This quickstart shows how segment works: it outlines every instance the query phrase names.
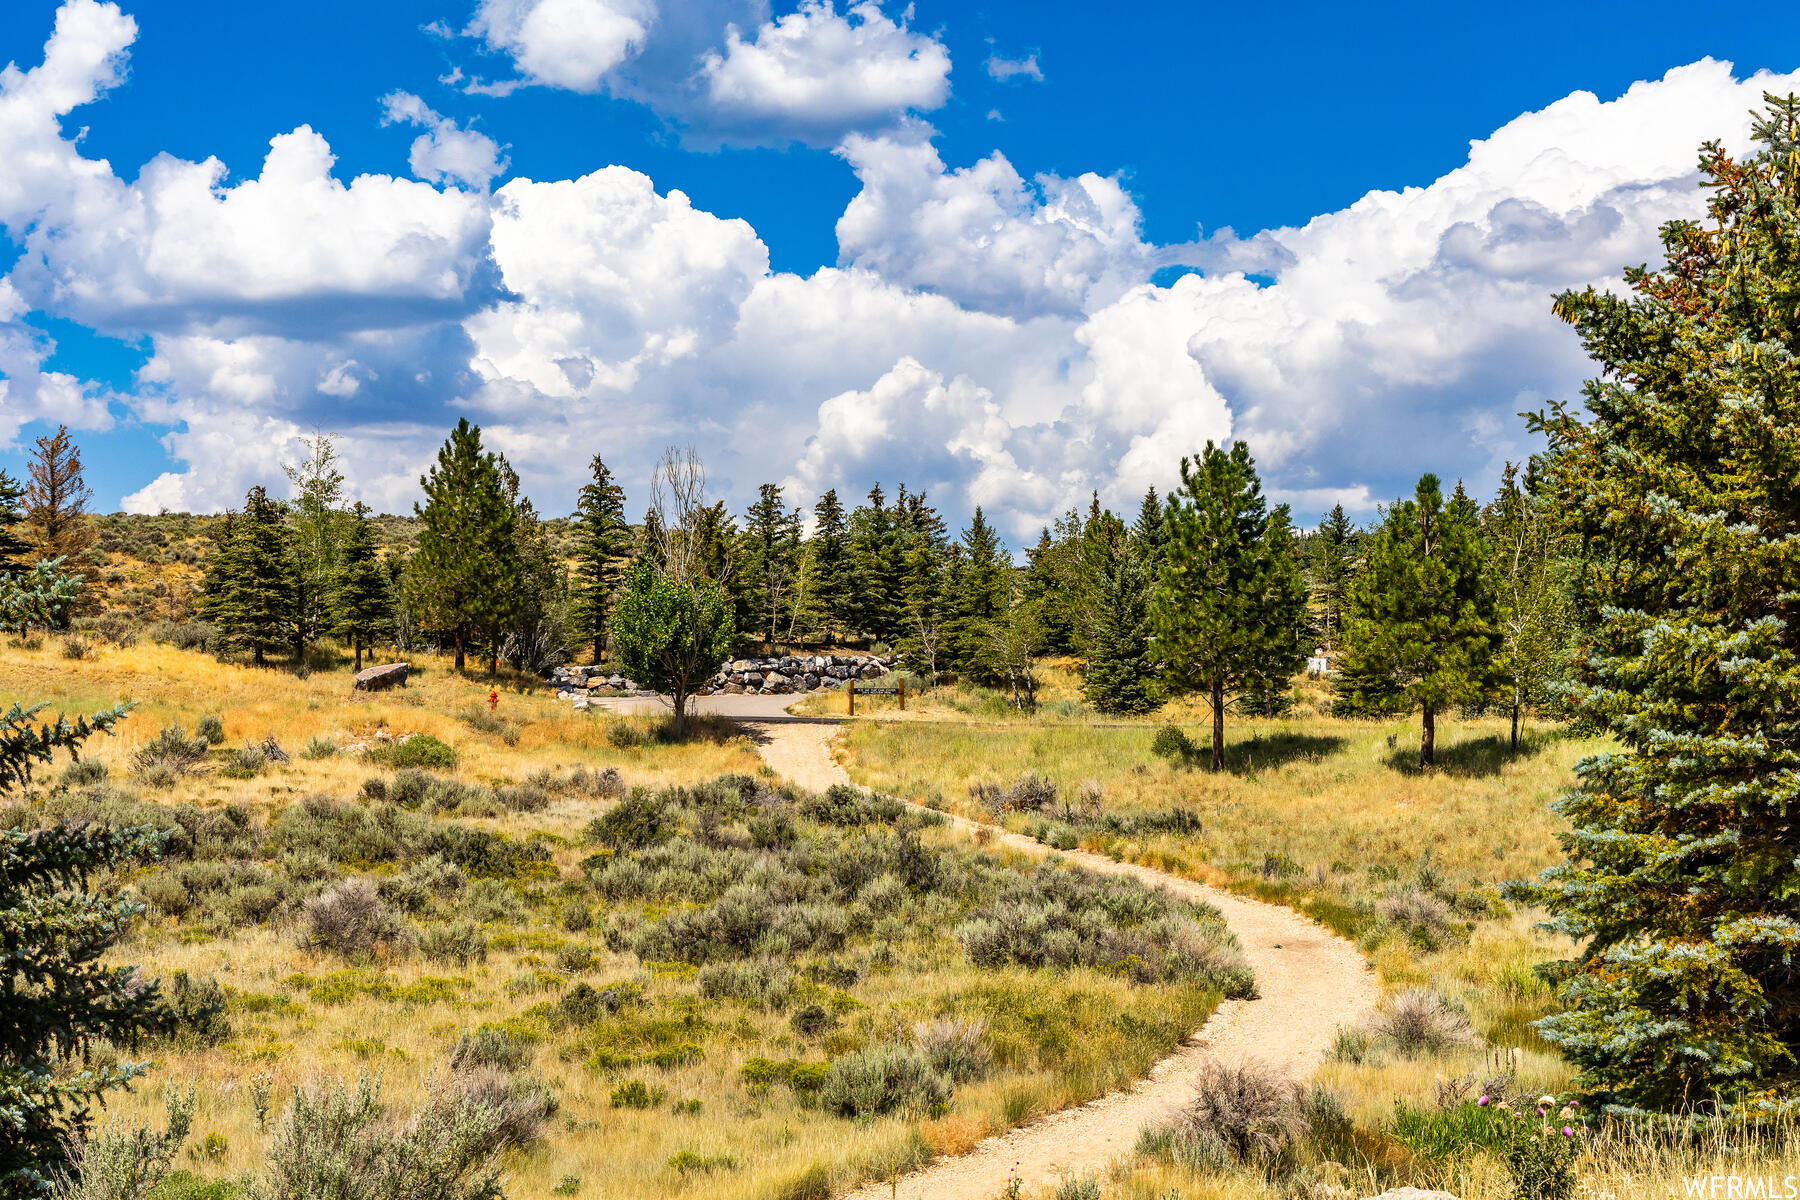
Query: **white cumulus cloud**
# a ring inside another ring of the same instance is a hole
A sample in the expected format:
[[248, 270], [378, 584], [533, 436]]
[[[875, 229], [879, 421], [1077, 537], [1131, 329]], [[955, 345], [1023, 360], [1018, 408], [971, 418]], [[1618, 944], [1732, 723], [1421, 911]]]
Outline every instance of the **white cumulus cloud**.
[[395, 91], [383, 98], [383, 123], [417, 126], [425, 130], [410, 146], [409, 165], [416, 178], [435, 183], [459, 183], [478, 190], [486, 190], [493, 179], [505, 171], [507, 164], [497, 144], [484, 134], [458, 126], [456, 122], [439, 114], [411, 92]]
[[528, 83], [588, 93], [600, 91], [611, 72], [640, 49], [658, 15], [653, 0], [482, 0], [464, 33], [482, 40], [489, 49], [509, 56], [519, 72], [519, 79], [488, 86], [484, 90], [503, 92]]

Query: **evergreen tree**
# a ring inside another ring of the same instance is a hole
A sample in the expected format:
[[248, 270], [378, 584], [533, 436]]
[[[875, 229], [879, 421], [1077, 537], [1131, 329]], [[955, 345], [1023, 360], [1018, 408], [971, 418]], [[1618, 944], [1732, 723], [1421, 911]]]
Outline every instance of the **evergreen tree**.
[[24, 499], [27, 522], [33, 528], [38, 558], [72, 558], [91, 545], [94, 537], [87, 515], [92, 493], [85, 483], [80, 452], [64, 424], [54, 433], [35, 440]]
[[[147, 1036], [172, 1029], [157, 987], [130, 965], [103, 965], [101, 959], [119, 942], [143, 907], [127, 893], [87, 894], [87, 880], [95, 873], [128, 867], [158, 852], [164, 836], [149, 828], [123, 829], [83, 823], [60, 823], [37, 829], [0, 829], [0, 1021], [0, 1193], [10, 1197], [48, 1194], [57, 1173], [67, 1170], [69, 1147], [87, 1133], [93, 1101], [143, 1075], [150, 1064], [119, 1059], [117, 1048], [132, 1049]], [[60, 749], [78, 756], [81, 744], [96, 732], [111, 733], [130, 707], [124, 704], [81, 718], [32, 723], [43, 707], [14, 704], [0, 716], [0, 801], [15, 793]], [[21, 625], [53, 598], [39, 591], [66, 592], [72, 581], [52, 570], [35, 574], [29, 587], [0, 596], [0, 628]]]
[[1554, 518], [1545, 499], [1521, 488], [1515, 464], [1507, 463], [1498, 495], [1485, 522], [1486, 539], [1493, 555], [1492, 574], [1497, 587], [1499, 644], [1495, 670], [1507, 693], [1511, 720], [1509, 746], [1515, 753], [1519, 747], [1522, 717], [1527, 708], [1544, 702], [1552, 684], [1561, 680], [1568, 670], [1570, 633], [1567, 603], [1553, 525]]
[[575, 548], [574, 620], [581, 637], [592, 641], [594, 662], [598, 663], [604, 655], [608, 616], [632, 547], [631, 533], [625, 518], [625, 495], [598, 454], [590, 463], [591, 480], [580, 491], [574, 520]]
[[22, 529], [25, 519], [25, 512], [22, 502], [26, 489], [3, 470], [0, 470], [0, 576], [25, 570], [29, 546]]
[[809, 634], [835, 643], [845, 635], [850, 614], [851, 587], [847, 519], [835, 489], [826, 491], [814, 505], [814, 531], [806, 546], [801, 623]]
[[1628, 297], [1590, 290], [1559, 295], [1554, 311], [1575, 326], [1599, 368], [1580, 405], [1556, 406], [1542, 421], [1553, 441], [1548, 485], [1564, 532], [1587, 551], [1574, 597], [1592, 640], [1582, 648], [1572, 698], [1577, 714], [1617, 740], [1577, 765], [1578, 789], [1560, 801], [1568, 860], [1519, 896], [1552, 909], [1554, 929], [1576, 940], [1577, 958], [1553, 967], [1566, 1009], [1537, 1026], [1579, 1070], [1578, 1082], [1632, 1108], [1705, 1108], [1753, 1120], [1800, 1109], [1800, 828], [1793, 797], [1800, 742], [1800, 592], [1795, 589], [1794, 549], [1800, 533], [1793, 429], [1799, 409], [1800, 208], [1800, 97], [1775, 98], [1754, 123], [1754, 150], [1739, 160], [1712, 142], [1701, 153], [1708, 218], [1663, 226], [1666, 269], [1627, 271]]
[[1150, 582], [1135, 541], [1119, 539], [1107, 557], [1100, 581], [1097, 628], [1083, 679], [1083, 694], [1099, 711], [1110, 714], [1143, 714], [1159, 707], [1153, 694], [1156, 672], [1151, 645]]
[[853, 583], [852, 610], [857, 631], [878, 639], [884, 639], [894, 634], [897, 623], [892, 609], [896, 602], [897, 581], [893, 574], [893, 521], [882, 489], [878, 483], [868, 492], [868, 503], [853, 512], [850, 522], [849, 546]]
[[1276, 507], [1270, 514], [1266, 539], [1271, 559], [1292, 564], [1294, 569], [1281, 571], [1270, 580], [1267, 606], [1270, 620], [1268, 652], [1254, 660], [1243, 681], [1240, 702], [1243, 711], [1256, 716], [1275, 717], [1283, 715], [1293, 704], [1292, 684], [1295, 671], [1303, 664], [1317, 641], [1317, 629], [1309, 610], [1307, 581], [1300, 565], [1303, 558], [1287, 506]]
[[1133, 546], [1149, 579], [1153, 583], [1160, 568], [1161, 551], [1166, 542], [1165, 511], [1154, 487], [1147, 489], [1131, 531]]
[[787, 509], [780, 485], [766, 483], [759, 486], [758, 499], [747, 512], [742, 544], [742, 581], [749, 609], [754, 613], [757, 630], [773, 654], [782, 628], [789, 624], [800, 578], [801, 556], [801, 511]]
[[958, 568], [950, 583], [950, 612], [946, 630], [946, 644], [950, 661], [957, 672], [979, 682], [998, 682], [1004, 675], [1006, 666], [995, 659], [994, 624], [1006, 615], [1011, 602], [1012, 570], [1003, 543], [978, 505], [968, 528], [963, 533]]
[[[1356, 687], [1365, 677], [1420, 709], [1422, 716], [1420, 764], [1427, 767], [1434, 762], [1436, 716], [1450, 705], [1478, 701], [1489, 683], [1497, 638], [1495, 597], [1474, 505], [1459, 493], [1446, 505], [1435, 475], [1420, 478], [1413, 498], [1396, 502], [1367, 546], [1364, 569], [1354, 585], [1346, 615], [1344, 669], [1337, 682], [1340, 689]], [[1352, 704], [1365, 702], [1351, 692]]]
[[1228, 703], [1243, 689], [1267, 688], [1271, 679], [1285, 683], [1304, 664], [1304, 651], [1295, 645], [1296, 608], [1305, 602], [1291, 539], [1280, 533], [1288, 526], [1284, 508], [1269, 513], [1248, 448], [1240, 441], [1225, 452], [1209, 442], [1197, 459], [1182, 458], [1182, 489], [1171, 496], [1165, 517], [1166, 541], [1153, 607], [1158, 652], [1167, 665], [1166, 687], [1171, 693], [1196, 692], [1207, 698], [1213, 717], [1211, 768], [1224, 767], [1225, 717]]
[[307, 455], [300, 463], [282, 465], [294, 492], [289, 511], [295, 556], [295, 626], [296, 658], [303, 655], [305, 646], [323, 634], [332, 623], [332, 594], [344, 514], [340, 510], [344, 479], [334, 439], [317, 428], [312, 436], [301, 441]]
[[230, 541], [219, 545], [219, 560], [208, 574], [218, 591], [210, 593], [205, 612], [218, 626], [222, 645], [251, 652], [254, 665], [265, 666], [267, 653], [287, 646], [294, 621], [296, 595], [295, 558], [282, 504], [270, 499], [260, 484], [248, 492], [242, 514], [229, 524]]
[[501, 617], [501, 638], [498, 651], [521, 673], [542, 673], [565, 661], [574, 636], [571, 618], [572, 599], [568, 566], [550, 538], [531, 501], [521, 493], [520, 479], [503, 456], [496, 456], [503, 489], [512, 514], [513, 538], [510, 569], [513, 578], [498, 585], [507, 588], [511, 599]]
[[420, 522], [418, 546], [409, 567], [415, 597], [420, 601], [422, 622], [453, 644], [456, 670], [465, 670], [467, 649], [486, 635], [491, 670], [498, 655], [498, 640], [513, 599], [507, 590], [517, 579], [513, 507], [505, 493], [496, 456], [482, 449], [480, 429], [463, 417], [449, 436], [429, 474], [421, 479], [426, 503], [414, 507]]
[[389, 573], [377, 554], [374, 538], [374, 528], [367, 505], [358, 502], [348, 515], [330, 588], [334, 618], [333, 632], [350, 643], [354, 654], [354, 670], [361, 671], [364, 650], [393, 632], [393, 605]]
[[1309, 580], [1313, 602], [1317, 610], [1317, 622], [1321, 643], [1327, 651], [1335, 653], [1341, 645], [1345, 612], [1356, 573], [1358, 553], [1358, 534], [1339, 503], [1322, 519], [1317, 530], [1308, 541]]
[[932, 538], [920, 535], [913, 538], [902, 582], [905, 630], [899, 642], [900, 653], [908, 665], [925, 674], [933, 688], [937, 685], [947, 652], [946, 635], [950, 609], [947, 581], [951, 576], [951, 566], [944, 548]]

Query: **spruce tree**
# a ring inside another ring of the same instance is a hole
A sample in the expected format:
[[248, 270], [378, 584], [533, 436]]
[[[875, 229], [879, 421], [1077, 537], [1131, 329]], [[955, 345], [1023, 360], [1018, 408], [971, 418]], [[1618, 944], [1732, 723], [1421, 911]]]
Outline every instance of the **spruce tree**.
[[1327, 651], [1335, 653], [1341, 645], [1345, 612], [1356, 573], [1358, 550], [1358, 534], [1339, 503], [1322, 519], [1317, 530], [1307, 542], [1308, 572], [1312, 599], [1318, 613], [1317, 624], [1321, 643]]
[[1004, 666], [996, 660], [994, 636], [996, 623], [1006, 616], [1011, 603], [1012, 571], [1004, 545], [978, 505], [968, 528], [963, 533], [957, 571], [950, 581], [950, 613], [946, 631], [947, 655], [956, 672], [979, 682], [996, 682], [1004, 676]]
[[282, 504], [270, 499], [260, 484], [248, 492], [243, 511], [230, 526], [230, 541], [218, 547], [221, 557], [209, 574], [218, 590], [209, 597], [205, 612], [217, 623], [222, 643], [231, 648], [250, 651], [254, 665], [265, 666], [267, 653], [289, 645], [296, 604], [295, 558]]
[[833, 643], [840, 641], [846, 630], [850, 613], [851, 585], [847, 523], [844, 511], [835, 489], [828, 489], [813, 506], [814, 528], [806, 547], [801, 622], [809, 634]]
[[1165, 510], [1155, 488], [1151, 487], [1146, 492], [1131, 530], [1132, 544], [1147, 574], [1153, 583], [1160, 568], [1160, 553], [1166, 541]]
[[1378, 703], [1380, 693], [1402, 696], [1422, 713], [1420, 766], [1434, 764], [1436, 716], [1453, 704], [1477, 702], [1489, 684], [1498, 637], [1497, 605], [1475, 508], [1460, 491], [1446, 504], [1435, 474], [1420, 478], [1413, 497], [1396, 502], [1366, 547], [1365, 565], [1353, 588], [1346, 616], [1344, 664], [1337, 686], [1346, 689], [1372, 685], [1379, 693], [1373, 698], [1349, 692], [1352, 705]]
[[503, 456], [496, 456], [504, 492], [512, 513], [513, 537], [509, 567], [511, 578], [497, 583], [511, 598], [502, 615], [498, 650], [520, 673], [541, 673], [565, 661], [574, 637], [571, 617], [572, 597], [568, 567], [528, 497], [523, 496], [519, 478]]
[[1304, 652], [1293, 636], [1305, 597], [1291, 539], [1280, 535], [1287, 526], [1285, 509], [1269, 512], [1247, 445], [1237, 441], [1227, 452], [1208, 442], [1200, 456], [1181, 460], [1182, 488], [1171, 496], [1165, 517], [1166, 541], [1153, 607], [1158, 652], [1167, 665], [1165, 689], [1171, 693], [1193, 692], [1205, 697], [1213, 713], [1211, 769], [1223, 770], [1226, 708], [1245, 688], [1267, 688], [1271, 679], [1285, 684], [1304, 663]]
[[27, 521], [33, 529], [37, 558], [72, 558], [92, 544], [94, 535], [88, 519], [88, 506], [93, 494], [85, 483], [80, 451], [64, 424], [54, 434], [37, 438], [28, 467], [28, 479], [24, 499]]
[[1800, 419], [1800, 206], [1800, 97], [1772, 98], [1754, 123], [1754, 151], [1739, 160], [1711, 142], [1700, 155], [1708, 218], [1664, 225], [1665, 269], [1627, 271], [1628, 296], [1587, 290], [1557, 296], [1554, 312], [1575, 326], [1599, 368], [1579, 405], [1559, 405], [1541, 419], [1553, 442], [1547, 482], [1565, 534], [1586, 549], [1575, 595], [1582, 624], [1591, 628], [1571, 695], [1576, 713], [1617, 741], [1577, 765], [1577, 790], [1560, 801], [1568, 860], [1520, 895], [1553, 911], [1552, 928], [1576, 940], [1577, 957], [1553, 968], [1566, 1010], [1537, 1026], [1579, 1070], [1578, 1082], [1635, 1109], [1715, 1108], [1727, 1116], [1760, 1117], [1800, 1108], [1800, 822], [1795, 819], [1794, 782], [1800, 763], [1800, 598], [1794, 562], [1800, 531], [1795, 428]]
[[[1248, 671], [1242, 685], [1240, 704], [1243, 711], [1256, 716], [1275, 717], [1285, 714], [1293, 705], [1292, 683], [1295, 670], [1302, 665], [1317, 642], [1317, 629], [1308, 604], [1308, 587], [1303, 568], [1299, 566], [1303, 556], [1286, 506], [1279, 506], [1271, 512], [1266, 538], [1271, 558], [1295, 564], [1294, 570], [1281, 572], [1271, 580], [1268, 604], [1270, 618], [1269, 653], [1259, 656]], [[1285, 616], [1287, 625], [1278, 623]]]
[[453, 645], [455, 670], [464, 671], [470, 645], [486, 645], [492, 666], [498, 654], [498, 640], [514, 598], [508, 590], [517, 579], [513, 507], [505, 493], [496, 456], [482, 449], [480, 429], [463, 417], [451, 433], [429, 473], [420, 480], [426, 502], [414, 506], [420, 525], [417, 550], [409, 566], [424, 623]]
[[591, 480], [580, 491], [573, 521], [575, 541], [574, 620], [582, 639], [591, 640], [594, 660], [597, 664], [604, 655], [608, 617], [633, 543], [625, 515], [626, 495], [598, 454], [590, 462]]
[[25, 486], [0, 469], [0, 576], [25, 570], [29, 543], [25, 537], [23, 528], [25, 513], [22, 501], [25, 494]]
[[1159, 707], [1154, 695], [1155, 671], [1150, 614], [1150, 581], [1136, 544], [1122, 537], [1114, 544], [1105, 561], [1100, 580], [1097, 627], [1083, 677], [1083, 696], [1100, 711], [1109, 714], [1143, 714]]
[[[164, 836], [149, 828], [117, 828], [83, 823], [59, 823], [36, 829], [17, 827], [0, 830], [0, 1014], [0, 1193], [9, 1197], [48, 1194], [57, 1173], [67, 1170], [69, 1148], [89, 1130], [92, 1102], [142, 1076], [150, 1064], [121, 1059], [117, 1052], [172, 1028], [157, 987], [130, 965], [103, 965], [102, 958], [116, 945], [144, 906], [115, 888], [105, 896], [86, 893], [87, 879], [101, 871], [126, 870], [159, 851]], [[43, 707], [14, 704], [0, 715], [0, 801], [14, 794], [60, 749], [78, 757], [80, 745], [96, 732], [111, 733], [130, 707], [124, 704], [80, 718], [33, 723]], [[32, 587], [0, 592], [0, 628], [20, 625], [54, 598], [40, 592], [67, 592], [72, 580], [52, 570], [34, 573]]]
[[850, 519], [849, 549], [853, 582], [852, 610], [857, 631], [878, 639], [888, 638], [895, 630], [894, 608], [897, 602], [897, 582], [893, 573], [893, 521], [882, 487], [877, 483], [869, 491], [867, 504], [856, 509]]
[[364, 651], [393, 631], [393, 602], [388, 571], [378, 556], [374, 539], [374, 528], [367, 505], [357, 502], [348, 515], [337, 556], [337, 565], [330, 582], [334, 632], [349, 642], [353, 650], [355, 670], [361, 671]]
[[801, 562], [801, 513], [786, 507], [781, 486], [767, 483], [759, 486], [757, 501], [747, 510], [741, 550], [742, 573], [739, 577], [745, 591], [747, 607], [754, 614], [755, 628], [773, 654], [782, 628], [788, 623], [798, 587]]

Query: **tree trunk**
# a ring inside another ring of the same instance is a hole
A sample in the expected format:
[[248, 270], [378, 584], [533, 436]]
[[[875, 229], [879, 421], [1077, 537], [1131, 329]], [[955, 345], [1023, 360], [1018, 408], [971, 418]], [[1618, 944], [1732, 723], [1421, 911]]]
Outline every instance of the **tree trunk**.
[[1222, 771], [1225, 765], [1224, 749], [1225, 741], [1224, 700], [1224, 688], [1222, 680], [1214, 679], [1210, 696], [1213, 720], [1211, 770]]
[[497, 677], [497, 667], [499, 655], [497, 646], [490, 648], [488, 659], [488, 678], [493, 679]]
[[602, 661], [604, 644], [604, 634], [597, 634], [594, 639], [593, 645], [594, 649], [594, 654], [593, 661], [597, 665]]
[[264, 650], [260, 644], [256, 644], [253, 649], [253, 665], [260, 667], [266, 665]]
[[359, 639], [353, 639], [354, 663], [355, 663], [354, 670], [359, 673], [362, 669], [363, 650]]
[[1435, 731], [1435, 711], [1433, 705], [1427, 704], [1423, 706], [1423, 724], [1420, 754], [1420, 766], [1425, 767], [1434, 765]]
[[459, 674], [465, 671], [465, 641], [463, 633], [459, 630], [455, 633], [455, 649], [454, 668]]
[[1511, 712], [1510, 750], [1516, 754], [1519, 748], [1521, 715], [1521, 705], [1518, 692], [1515, 690]]
[[674, 713], [674, 734], [678, 740], [685, 736], [687, 711], [687, 698], [685, 689], [678, 684], [671, 690], [671, 697]]

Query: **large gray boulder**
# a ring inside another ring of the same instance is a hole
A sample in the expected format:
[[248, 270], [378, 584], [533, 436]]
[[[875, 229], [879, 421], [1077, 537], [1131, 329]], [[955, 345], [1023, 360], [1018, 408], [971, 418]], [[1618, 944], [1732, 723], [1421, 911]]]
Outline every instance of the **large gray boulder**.
[[409, 663], [402, 662], [372, 666], [356, 674], [353, 689], [371, 691], [384, 690], [391, 687], [406, 685], [409, 672]]

